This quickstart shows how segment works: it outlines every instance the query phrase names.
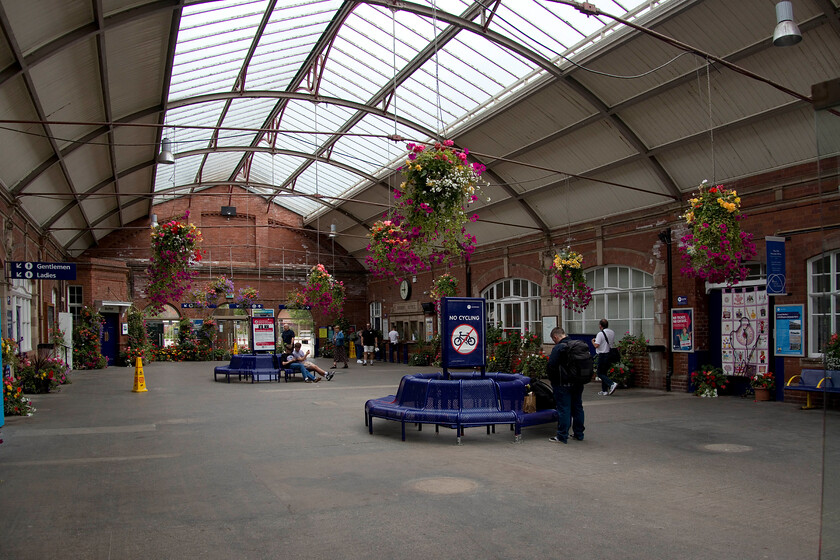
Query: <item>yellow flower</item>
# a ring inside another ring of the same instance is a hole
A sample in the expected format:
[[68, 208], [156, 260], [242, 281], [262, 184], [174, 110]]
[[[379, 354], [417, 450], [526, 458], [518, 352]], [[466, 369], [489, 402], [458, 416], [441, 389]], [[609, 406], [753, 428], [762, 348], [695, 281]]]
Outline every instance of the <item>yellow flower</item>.
[[688, 223], [692, 223], [694, 219], [694, 213], [692, 212], [687, 212], [685, 215], [686, 222]]
[[741, 200], [739, 196], [738, 198], [737, 195], [734, 200], [734, 201], [736, 204], [740, 204]]
[[423, 168], [418, 164], [416, 165], [415, 166], [415, 170], [419, 171]]

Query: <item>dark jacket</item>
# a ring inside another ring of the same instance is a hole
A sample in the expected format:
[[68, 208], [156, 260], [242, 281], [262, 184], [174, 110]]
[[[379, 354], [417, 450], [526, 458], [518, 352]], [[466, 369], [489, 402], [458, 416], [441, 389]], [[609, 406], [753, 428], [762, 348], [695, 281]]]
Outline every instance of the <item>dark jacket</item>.
[[563, 385], [563, 370], [564, 366], [567, 362], [567, 357], [569, 337], [564, 338], [553, 347], [548, 361], [547, 370], [547, 375], [553, 386]]

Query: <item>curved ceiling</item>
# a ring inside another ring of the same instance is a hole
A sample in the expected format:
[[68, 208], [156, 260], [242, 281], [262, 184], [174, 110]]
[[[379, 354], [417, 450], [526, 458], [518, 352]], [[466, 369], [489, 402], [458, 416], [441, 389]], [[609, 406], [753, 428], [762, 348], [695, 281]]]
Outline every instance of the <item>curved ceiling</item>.
[[[805, 40], [792, 48], [771, 47], [775, 19], [774, 0], [603, 0], [588, 4], [557, 0], [404, 1], [278, 0], [46, 0], [28, 3], [0, 0], [0, 88], [0, 191], [75, 256], [107, 234], [151, 213], [151, 204], [176, 196], [191, 196], [210, 186], [240, 185], [301, 215], [312, 227], [338, 230], [338, 243], [363, 260], [368, 226], [387, 209], [406, 142], [450, 138], [487, 166], [489, 202], [478, 203], [479, 222], [469, 225], [481, 245], [645, 208], [673, 204], [704, 179], [723, 181], [815, 159], [810, 86], [840, 75], [838, 0], [801, 0], [793, 8]], [[172, 141], [175, 165], [154, 163], [161, 138]]]

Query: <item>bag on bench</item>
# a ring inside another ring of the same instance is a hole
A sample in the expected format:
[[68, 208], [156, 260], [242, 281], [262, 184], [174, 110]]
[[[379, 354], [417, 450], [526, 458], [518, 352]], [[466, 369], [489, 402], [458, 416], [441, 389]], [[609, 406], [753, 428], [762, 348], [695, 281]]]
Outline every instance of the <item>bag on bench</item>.
[[554, 397], [553, 390], [549, 384], [545, 381], [540, 379], [532, 379], [530, 384], [531, 390], [536, 397], [536, 410], [556, 409], [556, 403]]

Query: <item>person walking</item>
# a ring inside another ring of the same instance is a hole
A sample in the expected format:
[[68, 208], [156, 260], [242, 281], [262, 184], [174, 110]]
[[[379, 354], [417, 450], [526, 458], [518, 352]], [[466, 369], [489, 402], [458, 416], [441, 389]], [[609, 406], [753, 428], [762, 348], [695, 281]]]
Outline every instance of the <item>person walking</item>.
[[348, 368], [346, 346], [345, 336], [340, 326], [336, 325], [334, 329], [334, 362], [331, 369], [337, 369], [337, 363], [342, 362], [344, 363], [343, 368]]
[[559, 418], [556, 435], [548, 439], [552, 442], [566, 444], [569, 436], [569, 430], [571, 426], [574, 439], [581, 441], [584, 439], [584, 412], [582, 403], [583, 383], [569, 383], [566, 378], [566, 366], [568, 362], [569, 348], [569, 341], [563, 328], [557, 326], [551, 331], [550, 336], [555, 345], [551, 352], [547, 367], [547, 373], [552, 386]]
[[368, 360], [370, 361], [370, 365], [373, 365], [375, 356], [376, 348], [378, 345], [378, 339], [377, 332], [371, 329], [370, 323], [367, 323], [365, 328], [361, 333], [364, 355], [363, 365], [368, 365]]
[[600, 332], [591, 340], [598, 357], [597, 364], [597, 375], [601, 382], [602, 389], [598, 394], [602, 396], [611, 396], [618, 386], [617, 382], [614, 382], [609, 379], [608, 372], [614, 360], [615, 352], [610, 352], [613, 348], [615, 338], [615, 334], [613, 330], [608, 328], [609, 324], [608, 320], [604, 318], [599, 321]]
[[389, 350], [390, 362], [394, 363], [394, 355], [396, 351], [397, 362], [399, 362], [399, 334], [394, 324], [391, 329], [388, 334], [389, 340]]

